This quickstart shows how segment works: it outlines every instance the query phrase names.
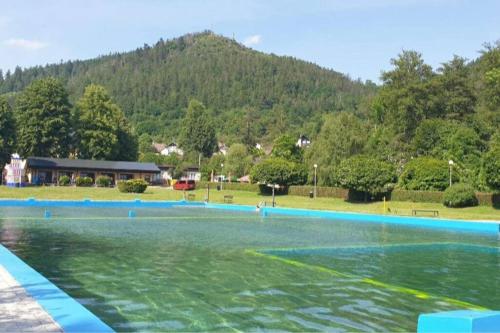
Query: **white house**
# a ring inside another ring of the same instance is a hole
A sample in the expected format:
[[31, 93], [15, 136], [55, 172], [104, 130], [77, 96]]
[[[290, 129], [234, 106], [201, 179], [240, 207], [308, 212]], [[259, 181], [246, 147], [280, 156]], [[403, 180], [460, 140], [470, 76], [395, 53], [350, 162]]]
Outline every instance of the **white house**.
[[171, 143], [165, 147], [160, 153], [161, 155], [168, 156], [172, 154], [176, 154], [182, 156], [183, 156], [184, 152], [181, 148], [178, 147], [176, 143]]
[[189, 166], [191, 167], [187, 167], [184, 171], [184, 175], [183, 175], [182, 179], [187, 180], [201, 181], [201, 173], [198, 167], [196, 166]]
[[219, 142], [218, 145], [219, 153], [220, 153], [225, 156], [227, 153], [229, 149], [223, 142]]
[[311, 142], [309, 138], [308, 138], [304, 135], [300, 135], [300, 136], [296, 144], [296, 146], [303, 148], [306, 147], [310, 146]]
[[19, 186], [23, 185], [24, 181], [26, 166], [26, 160], [22, 160], [18, 154], [12, 154], [11, 159], [11, 163], [5, 165], [4, 170], [5, 168], [5, 181], [7, 186]]

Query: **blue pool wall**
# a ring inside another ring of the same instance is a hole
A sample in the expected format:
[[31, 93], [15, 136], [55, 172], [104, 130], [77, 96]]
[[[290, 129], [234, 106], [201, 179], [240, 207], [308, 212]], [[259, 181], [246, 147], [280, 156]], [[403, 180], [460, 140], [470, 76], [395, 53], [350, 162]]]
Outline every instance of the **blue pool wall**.
[[0, 244], [0, 262], [19, 284], [25, 289], [27, 293], [37, 301], [45, 310], [60, 326], [64, 332], [73, 332], [77, 333], [84, 332], [115, 332], [111, 328], [102, 321], [83, 306], [36, 271], [11, 252], [6, 248]]
[[500, 311], [483, 311], [461, 310], [457, 310], [455, 311], [450, 311], [426, 314], [421, 314], [418, 319], [417, 333], [475, 333], [498, 332], [500, 331]]
[[[475, 221], [473, 222], [461, 220], [403, 216], [397, 216], [357, 213], [301, 209], [274, 207], [260, 207], [259, 212], [263, 217], [276, 216], [300, 216], [316, 218], [335, 219], [346, 220], [356, 222], [365, 222], [401, 225], [438, 229], [457, 230], [495, 234], [500, 233], [500, 221]], [[207, 204], [206, 208], [240, 211], [257, 211], [256, 206], [245, 206], [225, 204]]]
[[83, 200], [38, 200], [34, 198], [30, 198], [25, 200], [11, 199], [4, 199], [0, 200], [0, 207], [4, 206], [25, 207], [70, 207], [109, 208], [167, 208], [179, 206], [205, 206], [204, 202], [195, 202], [182, 200], [180, 201], [145, 201], [137, 199], [130, 201], [106, 201], [85, 199]]
[[182, 201], [143, 201], [138, 199], [130, 201], [107, 201], [91, 200], [87, 199], [83, 200], [37, 200], [33, 197], [26, 200], [8, 199], [0, 200], [0, 207], [5, 206], [40, 207], [85, 207], [104, 208], [108, 207], [119, 208], [160, 208], [183, 207], [202, 207], [222, 210], [259, 213], [262, 217], [273, 216], [301, 216], [305, 217], [346, 220], [356, 222], [366, 222], [386, 224], [404, 225], [415, 227], [422, 227], [436, 229], [457, 230], [495, 234], [500, 234], [500, 221], [471, 221], [447, 219], [404, 216], [399, 216], [331, 211], [289, 208], [275, 207], [262, 207], [258, 210], [256, 206], [244, 205], [210, 203], [180, 200]]

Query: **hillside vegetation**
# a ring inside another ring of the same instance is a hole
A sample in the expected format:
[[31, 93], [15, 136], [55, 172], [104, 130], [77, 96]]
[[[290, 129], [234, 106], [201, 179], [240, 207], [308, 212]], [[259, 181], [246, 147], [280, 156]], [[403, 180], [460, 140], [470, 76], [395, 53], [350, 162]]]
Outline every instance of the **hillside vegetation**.
[[343, 110], [353, 112], [359, 108], [362, 98], [375, 90], [373, 85], [367, 86], [344, 75], [301, 60], [262, 53], [245, 47], [233, 40], [216, 35], [211, 32], [186, 35], [169, 41], [160, 40], [153, 46], [146, 45], [131, 52], [112, 54], [85, 61], [70, 61], [58, 64], [22, 69], [18, 68], [12, 73], [5, 73], [4, 80], [0, 79], [0, 93], [19, 92], [34, 80], [49, 76], [60, 78], [68, 89], [70, 99], [73, 103], [82, 95], [86, 86], [92, 83], [104, 86], [134, 126], [138, 135], [147, 133], [162, 141], [176, 139], [179, 134], [179, 125], [189, 101], [194, 98], [202, 102], [210, 111], [216, 128], [222, 139], [229, 143], [241, 140], [242, 132], [239, 128], [245, 128], [255, 137], [265, 137], [269, 142], [285, 129], [293, 131], [297, 134], [304, 131], [311, 132], [320, 120], [323, 113]]
[[[177, 176], [190, 164], [201, 163], [204, 178], [220, 173], [236, 177], [250, 174], [254, 182], [285, 185], [313, 183], [315, 174], [319, 185], [341, 186], [362, 193], [365, 200], [376, 198], [396, 187], [411, 190], [444, 190], [457, 181], [479, 191], [500, 191], [500, 43], [484, 45], [477, 59], [469, 60], [456, 56], [436, 69], [425, 63], [418, 51], [405, 50], [391, 59], [392, 69], [381, 73], [381, 86], [354, 81], [342, 74], [300, 60], [261, 53], [247, 48], [230, 39], [205, 32], [180, 37], [166, 42], [161, 40], [154, 46], [145, 46], [131, 52], [105, 56], [90, 60], [70, 62], [26, 69], [0, 75], [0, 120], [0, 161], [5, 161], [15, 148], [22, 156], [31, 155], [153, 161], [160, 164], [175, 164]], [[159, 156], [152, 151], [152, 141], [176, 140], [185, 151], [184, 156]], [[312, 140], [312, 146], [298, 149], [295, 144], [299, 133], [307, 134]], [[255, 147], [256, 142], [273, 145], [272, 153], [267, 156]], [[227, 156], [216, 154], [219, 140], [230, 146]]]

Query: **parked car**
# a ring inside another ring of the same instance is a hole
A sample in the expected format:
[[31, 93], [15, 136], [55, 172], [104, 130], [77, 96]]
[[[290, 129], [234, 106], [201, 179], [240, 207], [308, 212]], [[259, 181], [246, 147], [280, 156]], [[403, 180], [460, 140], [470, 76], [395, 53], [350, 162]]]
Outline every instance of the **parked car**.
[[194, 190], [195, 188], [195, 181], [193, 180], [179, 180], [173, 185], [174, 190]]

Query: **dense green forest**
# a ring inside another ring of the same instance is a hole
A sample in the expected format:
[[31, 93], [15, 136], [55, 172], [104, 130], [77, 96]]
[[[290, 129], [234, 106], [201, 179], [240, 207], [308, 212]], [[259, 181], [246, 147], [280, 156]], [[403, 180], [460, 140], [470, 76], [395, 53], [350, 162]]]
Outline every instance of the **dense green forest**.
[[211, 32], [184, 35], [169, 41], [160, 40], [153, 46], [146, 45], [131, 52], [114, 54], [83, 61], [70, 61], [62, 63], [25, 69], [18, 68], [12, 73], [6, 72], [0, 80], [0, 93], [18, 92], [34, 80], [49, 76], [60, 78], [68, 89], [70, 102], [74, 102], [82, 95], [87, 84], [103, 85], [123, 111], [139, 135], [147, 132], [159, 141], [171, 141], [179, 136], [179, 124], [184, 115], [190, 99], [198, 99], [208, 108], [220, 139], [228, 143], [241, 141], [242, 128], [246, 128], [256, 138], [269, 142], [285, 129], [293, 131], [297, 134], [314, 131], [321, 119], [322, 113], [342, 111], [354, 112], [359, 109], [363, 98], [376, 90], [375, 85], [366, 85], [334, 71], [322, 68], [314, 64], [292, 58], [266, 54], [247, 48], [233, 40], [219, 36]]
[[[480, 191], [500, 190], [500, 43], [484, 45], [477, 58], [469, 60], [456, 56], [437, 68], [428, 66], [419, 52], [405, 50], [391, 59], [392, 69], [381, 73], [381, 85], [354, 81], [342, 74], [296, 59], [265, 54], [246, 48], [232, 40], [206, 32], [157, 43], [128, 53], [108, 55], [91, 60], [70, 62], [15, 71], [0, 76], [0, 129], [1, 157], [5, 159], [15, 147], [23, 154], [32, 154], [132, 160], [139, 156], [141, 160], [175, 164], [180, 172], [184, 166], [201, 161], [205, 178], [214, 171], [228, 173], [237, 177], [250, 173], [254, 181], [294, 184], [312, 183], [316, 170], [318, 184], [340, 186], [375, 195], [395, 187], [413, 190], [446, 190], [453, 181]], [[152, 141], [177, 140], [186, 151], [184, 158], [157, 156], [150, 150]], [[312, 146], [299, 149], [294, 143], [301, 132], [312, 139]], [[274, 144], [269, 157], [255, 148], [255, 142]], [[231, 145], [227, 156], [215, 154], [218, 140]], [[16, 132], [10, 126], [17, 122]]]

